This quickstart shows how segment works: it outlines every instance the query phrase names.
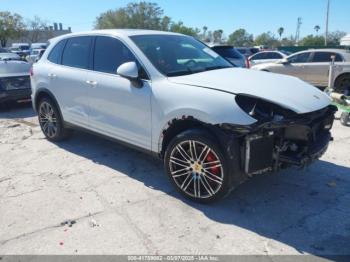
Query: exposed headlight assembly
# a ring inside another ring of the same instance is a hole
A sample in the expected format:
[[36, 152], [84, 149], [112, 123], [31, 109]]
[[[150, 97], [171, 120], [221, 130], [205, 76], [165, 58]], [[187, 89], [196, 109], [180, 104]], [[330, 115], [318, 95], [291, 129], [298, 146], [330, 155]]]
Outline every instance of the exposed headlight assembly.
[[240, 108], [252, 117], [260, 122], [273, 121], [281, 121], [287, 118], [291, 118], [297, 114], [290, 110], [282, 108], [281, 106], [272, 103], [258, 98], [242, 94], [237, 95], [235, 99]]

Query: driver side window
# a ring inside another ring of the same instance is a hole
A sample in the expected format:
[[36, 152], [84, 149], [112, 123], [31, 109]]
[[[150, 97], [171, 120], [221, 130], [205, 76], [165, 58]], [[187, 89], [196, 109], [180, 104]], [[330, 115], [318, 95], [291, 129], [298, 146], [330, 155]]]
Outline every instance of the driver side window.
[[291, 63], [307, 63], [309, 61], [310, 55], [312, 53], [306, 52], [308, 53], [303, 53], [295, 55], [289, 58], [288, 61]]

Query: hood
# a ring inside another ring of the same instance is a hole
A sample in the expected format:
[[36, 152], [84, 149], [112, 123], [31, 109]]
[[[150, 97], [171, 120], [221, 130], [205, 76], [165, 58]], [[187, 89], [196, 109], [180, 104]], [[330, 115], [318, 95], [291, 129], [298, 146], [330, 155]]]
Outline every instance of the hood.
[[29, 63], [22, 61], [0, 61], [0, 77], [18, 76], [29, 75], [29, 71], [31, 66]]
[[319, 110], [329, 105], [331, 101], [328, 95], [325, 94], [315, 87], [302, 81], [298, 78], [277, 74], [252, 70], [235, 68], [227, 68], [229, 69], [214, 70], [190, 75], [175, 77], [170, 77], [169, 80], [174, 83], [213, 89], [224, 92], [235, 94], [245, 94], [260, 98], [276, 104], [300, 114], [307, 113]]

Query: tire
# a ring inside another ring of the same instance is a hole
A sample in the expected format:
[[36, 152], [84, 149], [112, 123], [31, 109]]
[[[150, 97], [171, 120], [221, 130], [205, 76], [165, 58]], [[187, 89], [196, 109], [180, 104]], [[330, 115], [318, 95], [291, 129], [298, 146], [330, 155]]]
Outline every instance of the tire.
[[335, 91], [346, 95], [350, 95], [350, 76], [348, 73], [347, 75], [343, 75], [337, 78], [334, 84], [335, 88]]
[[340, 119], [341, 124], [345, 126], [350, 126], [350, 113], [346, 112], [342, 112]]
[[223, 150], [210, 134], [202, 130], [194, 129], [181, 133], [172, 139], [165, 152], [164, 163], [165, 169], [168, 176], [179, 192], [187, 198], [196, 202], [203, 203], [210, 203], [219, 200], [228, 195], [232, 190], [229, 164]]
[[71, 130], [64, 127], [64, 124], [59, 110], [56, 104], [50, 99], [45, 97], [39, 101], [38, 108], [38, 116], [39, 122], [41, 129], [45, 136], [48, 140], [53, 142], [57, 142], [67, 139], [71, 134]]

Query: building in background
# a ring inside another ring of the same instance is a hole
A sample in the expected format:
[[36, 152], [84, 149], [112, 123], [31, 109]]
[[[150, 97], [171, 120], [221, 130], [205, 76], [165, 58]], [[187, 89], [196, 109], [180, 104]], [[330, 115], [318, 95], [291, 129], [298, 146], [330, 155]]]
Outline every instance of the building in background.
[[347, 35], [341, 39], [340, 45], [343, 46], [350, 46], [350, 34]]
[[7, 46], [11, 46], [13, 42], [14, 43], [39, 43], [37, 42], [43, 43], [47, 42], [49, 39], [66, 34], [70, 33], [72, 32], [71, 27], [64, 29], [62, 23], [54, 23], [51, 25], [44, 28], [46, 29], [28, 30], [24, 31], [21, 37], [20, 37], [16, 39], [11, 39], [7, 42]]

